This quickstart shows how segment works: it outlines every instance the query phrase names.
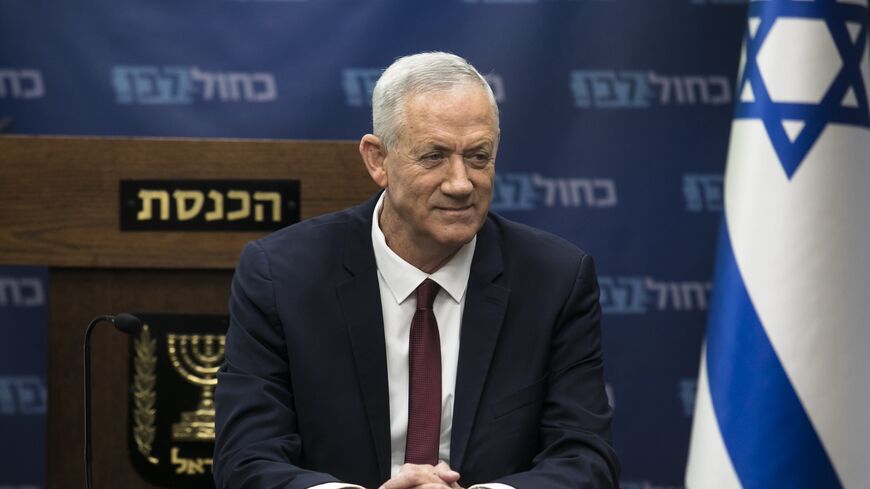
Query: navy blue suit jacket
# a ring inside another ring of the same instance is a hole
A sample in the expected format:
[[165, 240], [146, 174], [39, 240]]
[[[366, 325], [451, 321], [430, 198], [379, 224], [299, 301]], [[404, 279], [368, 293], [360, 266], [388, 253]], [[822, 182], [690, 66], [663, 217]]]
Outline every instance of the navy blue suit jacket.
[[[250, 244], [244, 250], [232, 284], [225, 364], [218, 375], [214, 473], [218, 489], [304, 489], [324, 482], [341, 481], [374, 489], [390, 478], [390, 442], [388, 386], [382, 313], [375, 260], [370, 236], [375, 197], [360, 206], [293, 225]], [[611, 414], [603, 383], [597, 282], [592, 259], [574, 246], [550, 234], [508, 221], [491, 212], [478, 235], [462, 320], [449, 465], [462, 474], [461, 485], [499, 481], [519, 488], [609, 488], [618, 486], [618, 462], [611, 443]]]

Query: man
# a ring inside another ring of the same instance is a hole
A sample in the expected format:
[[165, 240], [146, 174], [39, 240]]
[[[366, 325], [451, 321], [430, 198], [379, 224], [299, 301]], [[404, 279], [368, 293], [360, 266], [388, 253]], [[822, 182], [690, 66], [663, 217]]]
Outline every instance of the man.
[[447, 487], [524, 488], [609, 488], [618, 486], [618, 463], [610, 442], [610, 411], [604, 390], [600, 345], [598, 290], [592, 259], [572, 245], [552, 235], [510, 222], [489, 212], [499, 135], [498, 108], [487, 82], [467, 61], [447, 53], [425, 53], [398, 59], [380, 77], [373, 94], [373, 133], [363, 136], [359, 149], [369, 174], [384, 191], [358, 207], [302, 222], [246, 246], [233, 282], [225, 365], [218, 375], [215, 474], [218, 488], [266, 488], [333, 489], [355, 487], [394, 489]]

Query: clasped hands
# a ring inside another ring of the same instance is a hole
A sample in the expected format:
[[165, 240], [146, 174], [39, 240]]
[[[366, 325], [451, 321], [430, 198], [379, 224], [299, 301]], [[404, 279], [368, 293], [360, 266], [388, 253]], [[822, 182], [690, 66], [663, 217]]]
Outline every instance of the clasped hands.
[[447, 463], [442, 462], [435, 466], [423, 464], [405, 464], [401, 466], [398, 473], [392, 478], [383, 484], [379, 489], [443, 489], [446, 487], [453, 489], [463, 489], [458, 483], [460, 476], [458, 472], [452, 470]]

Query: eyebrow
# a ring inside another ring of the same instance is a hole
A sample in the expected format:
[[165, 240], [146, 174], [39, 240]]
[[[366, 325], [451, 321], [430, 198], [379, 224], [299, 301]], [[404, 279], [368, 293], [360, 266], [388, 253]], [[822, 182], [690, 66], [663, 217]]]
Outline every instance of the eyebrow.
[[468, 152], [471, 152], [481, 150], [490, 150], [494, 147], [494, 143], [490, 141], [486, 141], [479, 143], [469, 148]]
[[[415, 153], [431, 150], [446, 151], [452, 151], [452, 148], [435, 141], [425, 141], [411, 149]], [[491, 150], [495, 144], [493, 141], [485, 140], [477, 143], [464, 151], [466, 153], [481, 150]]]

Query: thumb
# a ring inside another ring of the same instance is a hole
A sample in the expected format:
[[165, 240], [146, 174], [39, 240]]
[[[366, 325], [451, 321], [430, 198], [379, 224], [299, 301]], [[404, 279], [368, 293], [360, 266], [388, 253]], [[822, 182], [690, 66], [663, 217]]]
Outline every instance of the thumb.
[[459, 473], [451, 469], [447, 463], [441, 461], [435, 468], [436, 475], [440, 478], [445, 482], [449, 484], [458, 481], [460, 477]]

